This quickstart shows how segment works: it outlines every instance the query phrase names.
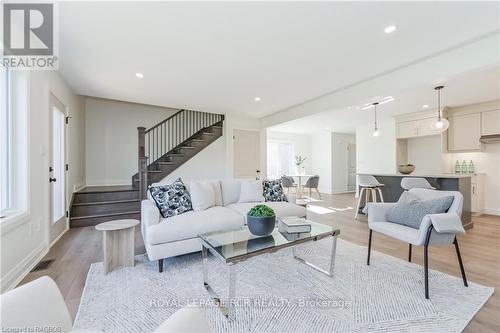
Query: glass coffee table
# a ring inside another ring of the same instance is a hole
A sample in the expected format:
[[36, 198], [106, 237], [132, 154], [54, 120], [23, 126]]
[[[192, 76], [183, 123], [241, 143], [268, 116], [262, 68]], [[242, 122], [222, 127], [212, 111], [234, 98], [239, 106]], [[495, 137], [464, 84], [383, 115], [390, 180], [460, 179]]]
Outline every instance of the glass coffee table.
[[[328, 276], [333, 276], [337, 237], [340, 233], [339, 228], [308, 221], [311, 225], [311, 232], [305, 233], [290, 233], [280, 232], [276, 227], [270, 236], [256, 236], [250, 233], [246, 226], [241, 229], [232, 231], [207, 233], [198, 235], [202, 245], [203, 283], [208, 292], [220, 309], [224, 315], [230, 319], [234, 319], [234, 305], [236, 281], [235, 270], [235, 264], [242, 262], [252, 257], [267, 253], [271, 253], [287, 247], [292, 247], [293, 257], [300, 262]], [[332, 248], [330, 256], [330, 267], [326, 270], [315, 265], [301, 258], [296, 254], [295, 246], [301, 244], [322, 239], [328, 237], [332, 237]], [[212, 253], [214, 257], [226, 264], [228, 271], [228, 282], [229, 286], [227, 298], [227, 304], [221, 299], [208, 283], [208, 252]]]

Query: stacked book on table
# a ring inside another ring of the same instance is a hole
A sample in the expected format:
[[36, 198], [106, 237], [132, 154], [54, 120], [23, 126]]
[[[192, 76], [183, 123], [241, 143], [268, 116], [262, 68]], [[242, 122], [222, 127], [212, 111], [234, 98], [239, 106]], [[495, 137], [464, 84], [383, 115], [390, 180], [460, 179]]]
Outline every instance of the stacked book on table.
[[306, 219], [293, 216], [289, 217], [285, 217], [279, 218], [278, 226], [278, 230], [282, 233], [307, 233], [311, 232], [311, 225]]

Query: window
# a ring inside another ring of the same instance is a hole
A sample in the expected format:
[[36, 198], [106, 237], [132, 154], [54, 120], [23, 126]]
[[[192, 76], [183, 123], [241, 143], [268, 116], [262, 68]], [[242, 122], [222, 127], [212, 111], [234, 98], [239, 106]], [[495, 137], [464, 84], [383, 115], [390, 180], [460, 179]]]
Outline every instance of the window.
[[1, 159], [1, 178], [0, 182], [1, 188], [1, 209], [0, 216], [4, 216], [11, 207], [12, 198], [11, 197], [11, 183], [12, 157], [12, 108], [10, 107], [11, 103], [11, 84], [10, 72], [3, 66], [0, 73], [0, 92], [1, 110], [0, 121], [1, 125], [0, 129], [1, 141], [0, 153]]
[[28, 106], [28, 73], [25, 71], [12, 71], [0, 66], [0, 185], [0, 217], [7, 218], [25, 212], [27, 208], [28, 188], [27, 160], [28, 144], [27, 138], [28, 128], [27, 116]]
[[293, 143], [285, 142], [267, 142], [267, 175], [269, 179], [278, 178], [284, 175], [290, 175], [294, 173], [294, 147]]

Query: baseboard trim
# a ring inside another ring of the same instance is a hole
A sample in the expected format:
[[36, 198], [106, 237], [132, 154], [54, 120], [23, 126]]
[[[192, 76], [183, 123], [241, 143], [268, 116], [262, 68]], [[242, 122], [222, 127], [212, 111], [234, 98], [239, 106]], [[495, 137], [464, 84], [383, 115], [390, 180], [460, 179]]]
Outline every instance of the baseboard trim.
[[500, 210], [496, 209], [484, 209], [482, 213], [485, 214], [491, 215], [500, 216]]
[[354, 193], [357, 191], [353, 190], [334, 190], [333, 189], [332, 194], [341, 194]]
[[65, 233], [69, 230], [69, 227], [67, 226], [64, 231], [51, 242], [49, 246], [49, 250]]
[[44, 244], [41, 244], [36, 248], [26, 257], [20, 262], [10, 271], [2, 278], [1, 285], [1, 292], [3, 293], [12, 289], [16, 287], [26, 276], [41, 260], [48, 252], [49, 248]]

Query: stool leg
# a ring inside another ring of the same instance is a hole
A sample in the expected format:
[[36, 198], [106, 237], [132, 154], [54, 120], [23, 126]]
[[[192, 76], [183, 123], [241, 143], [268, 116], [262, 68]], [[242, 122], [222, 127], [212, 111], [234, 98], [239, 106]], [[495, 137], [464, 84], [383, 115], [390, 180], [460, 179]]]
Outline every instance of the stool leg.
[[363, 193], [365, 190], [366, 189], [362, 187], [360, 190], [358, 197], [358, 201], [355, 213], [355, 219], [357, 219], [359, 212], [360, 207], [363, 196]]
[[370, 189], [366, 189], [365, 194], [366, 192], [365, 199], [365, 206], [367, 205], [370, 200], [370, 191], [371, 193]]
[[380, 198], [380, 202], [384, 202], [383, 194], [382, 193], [381, 188], [377, 188]]

